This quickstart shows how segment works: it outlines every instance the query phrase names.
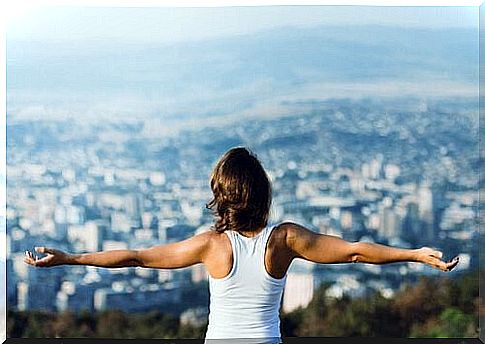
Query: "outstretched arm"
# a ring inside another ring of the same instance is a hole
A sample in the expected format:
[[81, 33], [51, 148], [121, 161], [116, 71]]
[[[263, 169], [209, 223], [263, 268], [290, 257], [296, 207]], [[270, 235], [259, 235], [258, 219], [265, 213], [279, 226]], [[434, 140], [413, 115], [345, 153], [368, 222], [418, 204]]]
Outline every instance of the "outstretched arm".
[[155, 246], [150, 248], [137, 250], [117, 250], [103, 251], [94, 253], [76, 254], [69, 254], [55, 249], [43, 247], [36, 247], [36, 252], [48, 255], [39, 259], [27, 250], [24, 262], [30, 265], [38, 267], [49, 267], [61, 265], [86, 265], [109, 268], [128, 267], [141, 266], [139, 267], [170, 269], [184, 267], [203, 262], [210, 243], [210, 238], [211, 232], [205, 232], [185, 240], [164, 245]]
[[287, 222], [280, 225], [286, 232], [286, 239], [287, 245], [293, 253], [295, 258], [301, 258], [318, 263], [354, 263], [359, 262], [363, 263], [382, 264], [397, 262], [421, 262], [443, 271], [449, 271], [455, 267], [458, 263], [458, 256], [449, 262], [445, 262], [441, 260], [443, 253], [439, 251], [426, 247], [418, 249], [404, 249], [378, 244], [363, 242], [349, 242], [335, 236], [320, 234], [311, 231], [302, 226], [292, 223]]

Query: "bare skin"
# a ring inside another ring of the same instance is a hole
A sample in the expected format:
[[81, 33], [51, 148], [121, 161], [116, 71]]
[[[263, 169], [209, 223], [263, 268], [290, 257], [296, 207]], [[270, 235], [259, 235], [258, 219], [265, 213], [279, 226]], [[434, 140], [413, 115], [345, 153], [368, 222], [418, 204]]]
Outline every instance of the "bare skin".
[[[402, 249], [379, 244], [360, 242], [349, 242], [335, 236], [320, 234], [313, 232], [302, 226], [288, 222], [279, 225], [270, 236], [265, 254], [265, 267], [268, 273], [275, 278], [282, 278], [286, 273], [292, 261], [297, 258], [317, 263], [331, 264], [340, 263], [360, 263], [383, 264], [398, 262], [419, 262], [433, 267], [442, 271], [451, 271], [458, 263], [458, 256], [447, 262], [442, 260], [443, 252], [427, 247], [416, 249]], [[137, 267], [167, 269], [172, 269], [186, 267], [200, 263], [204, 264], [209, 274], [214, 278], [223, 278], [229, 274], [233, 263], [231, 244], [226, 234], [213, 231], [208, 231], [179, 242], [155, 246], [147, 249], [131, 250], [115, 250], [81, 254], [69, 254], [55, 249], [43, 247], [35, 247], [36, 252], [47, 255], [42, 258], [36, 257], [33, 253], [26, 251], [25, 263], [38, 267], [49, 267], [61, 265], [86, 265], [110, 268], [121, 267]], [[256, 236], [260, 231], [239, 233], [246, 236]]]

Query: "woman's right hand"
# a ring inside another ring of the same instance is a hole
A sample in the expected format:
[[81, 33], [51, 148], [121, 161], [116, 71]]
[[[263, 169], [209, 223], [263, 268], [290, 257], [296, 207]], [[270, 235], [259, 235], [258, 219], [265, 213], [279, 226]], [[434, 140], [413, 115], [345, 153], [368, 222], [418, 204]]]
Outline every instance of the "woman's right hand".
[[50, 248], [42, 247], [35, 247], [35, 251], [42, 254], [47, 254], [45, 257], [41, 258], [34, 256], [32, 252], [28, 251], [25, 252], [25, 256], [24, 261], [27, 264], [37, 267], [51, 267], [65, 264], [69, 263], [71, 255], [68, 254], [62, 251]]
[[448, 272], [455, 268], [459, 261], [458, 255], [451, 260], [447, 262], [441, 260], [443, 256], [442, 252], [429, 247], [423, 247], [415, 250], [417, 257], [417, 261], [431, 266], [444, 272]]

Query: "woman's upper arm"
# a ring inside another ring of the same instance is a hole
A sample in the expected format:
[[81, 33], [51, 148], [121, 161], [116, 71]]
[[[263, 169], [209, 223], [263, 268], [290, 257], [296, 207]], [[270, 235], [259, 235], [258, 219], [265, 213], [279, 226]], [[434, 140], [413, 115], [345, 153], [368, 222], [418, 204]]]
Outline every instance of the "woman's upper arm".
[[279, 225], [284, 228], [286, 232], [286, 244], [291, 249], [294, 254], [294, 258], [302, 258], [317, 263], [349, 263], [354, 262], [357, 256], [356, 247], [356, 243], [349, 242], [335, 236], [316, 233], [300, 225], [288, 222]]
[[187, 267], [188, 266], [203, 262], [210, 245], [210, 238], [212, 233], [210, 232], [205, 232], [182, 241], [156, 246], [146, 249], [135, 250], [139, 266], [150, 268], [158, 268], [167, 269]]

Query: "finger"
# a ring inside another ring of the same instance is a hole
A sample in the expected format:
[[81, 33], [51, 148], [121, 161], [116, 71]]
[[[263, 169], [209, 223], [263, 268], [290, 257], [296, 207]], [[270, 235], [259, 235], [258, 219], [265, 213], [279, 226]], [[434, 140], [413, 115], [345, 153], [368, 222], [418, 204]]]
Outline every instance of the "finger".
[[432, 256], [429, 257], [432, 259], [430, 259], [428, 264], [435, 268], [440, 270], [443, 271], [447, 271], [448, 269], [448, 264], [443, 261], [439, 260], [439, 259]]
[[439, 266], [439, 268], [443, 271], [447, 272], [452, 270], [458, 263], [458, 259], [453, 259], [452, 261], [448, 262], [446, 262], [440, 261]]
[[24, 262], [30, 265], [35, 266], [36, 266], [36, 262], [29, 257], [25, 257], [27, 258], [24, 258]]
[[27, 263], [32, 266], [37, 266], [36, 262], [32, 260], [28, 260]]
[[447, 263], [448, 267], [448, 271], [450, 271], [455, 267], [457, 266], [459, 262], [459, 258], [457, 257], [456, 256], [453, 260]]

